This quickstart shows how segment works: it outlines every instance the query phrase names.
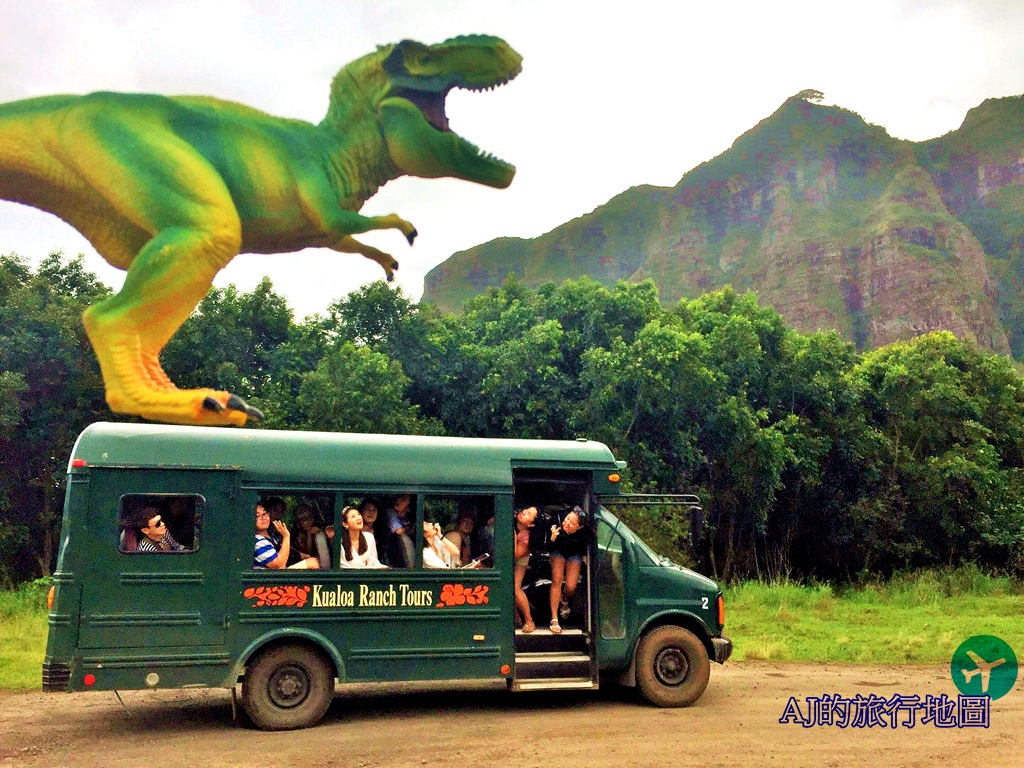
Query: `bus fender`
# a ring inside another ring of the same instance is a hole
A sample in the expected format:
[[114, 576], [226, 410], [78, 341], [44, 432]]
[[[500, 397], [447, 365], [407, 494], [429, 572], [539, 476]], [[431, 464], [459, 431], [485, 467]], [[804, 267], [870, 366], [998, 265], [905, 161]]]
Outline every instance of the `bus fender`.
[[651, 630], [659, 626], [670, 625], [678, 626], [693, 632], [706, 648], [710, 659], [714, 660], [716, 656], [712, 641], [703, 622], [692, 613], [674, 610], [667, 610], [650, 616], [637, 633], [634, 639], [628, 667], [622, 672], [617, 682], [621, 685], [629, 687], [636, 687], [636, 655], [641, 639]]
[[277, 643], [283, 640], [306, 640], [326, 653], [334, 666], [337, 678], [340, 683], [345, 683], [347, 676], [344, 661], [336, 646], [322, 634], [304, 628], [281, 628], [263, 634], [251, 642], [239, 656], [238, 660], [232, 670], [227, 687], [232, 687], [240, 677], [243, 669], [254, 655], [268, 645]]

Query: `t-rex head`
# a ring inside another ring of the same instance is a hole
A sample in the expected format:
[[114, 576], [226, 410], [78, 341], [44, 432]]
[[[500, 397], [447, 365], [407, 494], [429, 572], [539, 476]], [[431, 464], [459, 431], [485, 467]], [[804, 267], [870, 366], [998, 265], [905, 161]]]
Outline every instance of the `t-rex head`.
[[353, 63], [343, 70], [336, 82], [347, 72], [355, 82], [362, 96], [370, 100], [377, 114], [391, 159], [402, 173], [425, 178], [453, 177], [501, 188], [507, 187], [515, 175], [515, 167], [483, 151], [450, 130], [445, 112], [445, 99], [450, 89], [488, 90], [512, 80], [521, 70], [522, 57], [500, 38], [482, 35], [458, 36], [433, 46], [410, 40], [379, 48], [377, 53]]

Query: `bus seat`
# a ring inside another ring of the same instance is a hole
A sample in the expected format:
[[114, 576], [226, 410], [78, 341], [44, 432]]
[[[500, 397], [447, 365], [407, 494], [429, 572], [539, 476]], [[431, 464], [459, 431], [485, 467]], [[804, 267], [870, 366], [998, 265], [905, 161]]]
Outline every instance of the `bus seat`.
[[138, 543], [138, 531], [132, 526], [127, 526], [122, 530], [121, 539], [120, 551], [129, 553], [137, 551]]

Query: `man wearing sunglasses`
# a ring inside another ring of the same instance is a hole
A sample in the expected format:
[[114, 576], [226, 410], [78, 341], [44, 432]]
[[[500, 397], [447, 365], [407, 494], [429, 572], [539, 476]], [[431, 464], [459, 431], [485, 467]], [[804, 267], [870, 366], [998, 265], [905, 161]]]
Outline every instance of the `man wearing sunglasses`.
[[149, 553], [159, 552], [184, 551], [185, 547], [174, 540], [162, 518], [162, 514], [158, 508], [150, 506], [139, 511], [136, 522], [140, 534], [137, 551]]

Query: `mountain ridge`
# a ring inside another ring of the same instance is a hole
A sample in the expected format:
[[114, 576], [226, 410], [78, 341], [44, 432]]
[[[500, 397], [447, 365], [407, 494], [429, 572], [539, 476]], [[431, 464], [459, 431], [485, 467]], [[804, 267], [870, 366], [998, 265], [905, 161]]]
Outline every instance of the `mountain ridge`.
[[423, 299], [454, 312], [465, 300], [503, 281], [510, 272], [529, 286], [588, 275], [604, 284], [653, 278], [663, 302], [672, 303], [725, 285], [754, 290], [800, 331], [835, 328], [864, 349], [942, 328], [994, 351], [1024, 356], [1024, 95], [989, 99], [968, 111], [959, 129], [920, 143], [894, 138], [883, 128], [840, 106], [811, 103], [802, 93], [785, 100], [776, 111], [739, 136], [726, 151], [686, 172], [673, 187], [638, 185], [621, 192], [606, 203], [535, 238], [499, 238], [455, 254], [426, 276]]

